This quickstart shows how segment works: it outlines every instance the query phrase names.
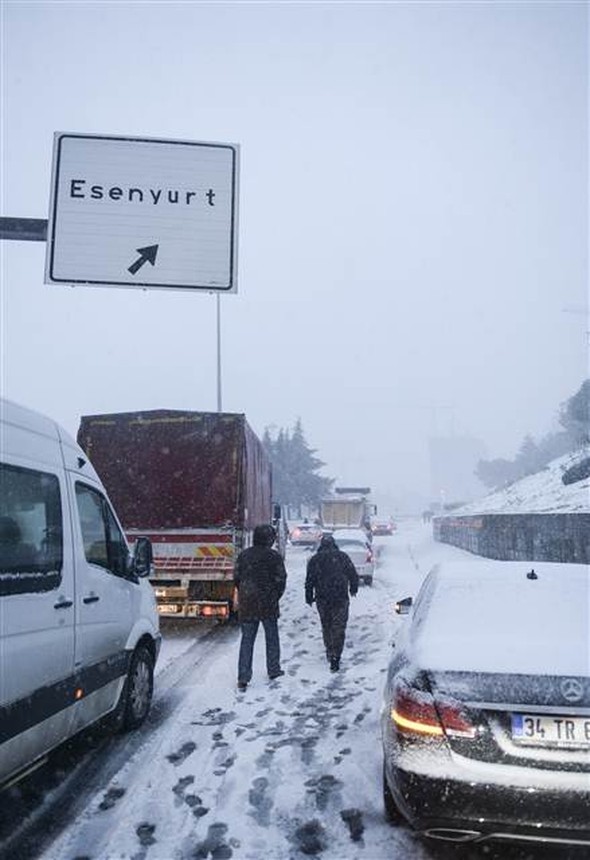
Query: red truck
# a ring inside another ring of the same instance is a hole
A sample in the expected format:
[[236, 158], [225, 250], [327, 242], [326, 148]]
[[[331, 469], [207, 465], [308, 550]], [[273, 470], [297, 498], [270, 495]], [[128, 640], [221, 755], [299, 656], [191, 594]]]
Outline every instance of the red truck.
[[115, 506], [129, 541], [133, 543], [140, 535], [148, 536], [154, 549], [154, 573], [151, 578], [160, 614], [177, 617], [214, 616], [227, 620], [233, 613], [233, 567], [237, 553], [250, 544], [254, 525], [271, 522], [281, 506], [273, 506], [271, 466], [261, 443], [248, 424], [243, 414], [156, 410], [150, 411], [82, 416], [77, 441], [91, 459]]

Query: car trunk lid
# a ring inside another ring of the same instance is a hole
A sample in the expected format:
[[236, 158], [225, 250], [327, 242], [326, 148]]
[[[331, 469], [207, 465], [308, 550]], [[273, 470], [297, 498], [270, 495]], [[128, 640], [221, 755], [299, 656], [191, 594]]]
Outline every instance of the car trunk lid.
[[587, 676], [564, 675], [542, 675], [533, 677], [516, 674], [461, 672], [435, 672], [428, 675], [429, 684], [444, 728], [444, 703], [450, 700], [460, 703], [469, 720], [477, 729], [474, 741], [448, 735], [450, 748], [458, 754], [479, 760], [508, 764], [523, 764], [545, 768], [558, 765], [562, 770], [590, 770], [590, 680]]

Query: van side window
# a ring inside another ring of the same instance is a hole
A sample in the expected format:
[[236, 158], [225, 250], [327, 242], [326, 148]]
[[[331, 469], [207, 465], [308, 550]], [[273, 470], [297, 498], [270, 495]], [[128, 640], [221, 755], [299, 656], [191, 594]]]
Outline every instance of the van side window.
[[0, 463], [0, 594], [19, 593], [50, 590], [60, 585], [63, 560], [62, 510], [59, 481], [56, 475]]
[[107, 515], [107, 523], [109, 539], [109, 554], [111, 561], [111, 568], [119, 575], [124, 576], [128, 573], [129, 567], [129, 550], [125, 539], [115, 519], [108, 502], [104, 501]]
[[86, 559], [89, 563], [97, 565], [119, 576], [126, 576], [128, 569], [128, 550], [124, 537], [115, 520], [107, 501], [101, 493], [81, 483], [76, 483], [76, 495], [85, 555]]

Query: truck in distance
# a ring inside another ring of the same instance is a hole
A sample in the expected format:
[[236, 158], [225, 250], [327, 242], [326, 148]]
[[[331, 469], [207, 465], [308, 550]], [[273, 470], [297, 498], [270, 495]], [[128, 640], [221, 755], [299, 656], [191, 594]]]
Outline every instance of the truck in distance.
[[325, 530], [349, 529], [364, 529], [370, 531], [370, 516], [376, 514], [376, 507], [370, 503], [368, 497], [371, 491], [369, 487], [340, 487], [335, 489], [332, 495], [324, 497], [320, 503], [320, 518], [322, 526]]

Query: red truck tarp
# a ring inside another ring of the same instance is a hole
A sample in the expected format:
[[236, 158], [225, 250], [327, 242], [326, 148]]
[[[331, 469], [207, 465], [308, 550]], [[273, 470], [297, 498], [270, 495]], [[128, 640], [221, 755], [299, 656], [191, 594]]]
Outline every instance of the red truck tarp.
[[125, 529], [149, 530], [222, 526], [251, 529], [258, 523], [270, 522], [272, 493], [271, 468], [262, 444], [249, 426], [243, 414], [155, 410], [151, 411], [82, 416], [77, 441], [89, 457], [104, 484]]

